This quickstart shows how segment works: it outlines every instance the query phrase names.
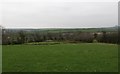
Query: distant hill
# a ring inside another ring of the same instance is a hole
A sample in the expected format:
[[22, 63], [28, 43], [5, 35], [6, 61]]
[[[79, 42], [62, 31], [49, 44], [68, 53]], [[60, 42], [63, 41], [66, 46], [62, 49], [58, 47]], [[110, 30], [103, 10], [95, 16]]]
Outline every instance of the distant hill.
[[118, 31], [118, 27], [120, 26], [113, 26], [115, 27], [110, 27], [96, 28], [48, 28], [42, 29], [44, 28], [40, 29], [17, 29], [19, 28], [15, 29], [4, 29], [11, 32], [17, 32], [23, 30], [21, 31], [30, 32], [36, 32], [34, 31], [39, 32], [45, 32], [52, 33], [65, 32], [100, 32], [104, 31], [109, 32], [117, 32]]

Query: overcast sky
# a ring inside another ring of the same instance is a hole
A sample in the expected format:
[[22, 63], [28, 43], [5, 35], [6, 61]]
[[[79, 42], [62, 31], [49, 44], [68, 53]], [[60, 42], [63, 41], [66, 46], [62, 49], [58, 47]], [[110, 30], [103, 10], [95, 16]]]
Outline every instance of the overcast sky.
[[78, 28], [99, 27], [109, 27], [113, 26], [118, 25], [118, 0], [3, 0], [0, 4], [1, 9], [0, 22], [1, 25], [7, 28]]

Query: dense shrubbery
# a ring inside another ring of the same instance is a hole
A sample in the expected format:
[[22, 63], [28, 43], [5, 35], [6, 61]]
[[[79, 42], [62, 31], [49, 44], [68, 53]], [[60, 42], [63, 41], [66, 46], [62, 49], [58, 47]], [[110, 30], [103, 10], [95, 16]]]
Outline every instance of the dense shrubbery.
[[118, 42], [118, 33], [116, 32], [107, 32], [109, 33], [105, 32], [107, 33], [103, 32], [102, 34], [98, 36], [97, 40], [99, 41], [97, 42], [109, 43], [113, 43], [117, 44]]
[[3, 35], [2, 35], [3, 37], [2, 42], [3, 40], [3, 44], [20, 44], [34, 42], [45, 42], [50, 41], [50, 42], [54, 41], [52, 42], [56, 41], [59, 42], [57, 41], [61, 42], [59, 41], [74, 42], [74, 43], [81, 42], [90, 43], [95, 42], [110, 43], [118, 43], [118, 33], [116, 32], [98, 32], [94, 33], [88, 32], [59, 32], [55, 33], [45, 32], [46, 33], [40, 32], [29, 32], [21, 31], [15, 32], [7, 31], [3, 30]]

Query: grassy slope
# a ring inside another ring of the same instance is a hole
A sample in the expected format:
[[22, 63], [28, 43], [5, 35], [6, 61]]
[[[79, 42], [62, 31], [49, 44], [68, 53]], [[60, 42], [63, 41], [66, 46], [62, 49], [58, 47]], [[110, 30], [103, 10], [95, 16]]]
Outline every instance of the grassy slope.
[[2, 45], [0, 45], [0, 74], [2, 71]]
[[59, 72], [65, 72], [69, 71], [76, 72], [74, 71], [81, 72], [116, 72], [118, 67], [118, 52], [117, 45], [103, 44], [61, 44], [59, 45], [22, 45], [17, 45], [11, 46], [13, 45], [7, 46], [3, 46], [3, 72], [52, 72], [50, 71]]

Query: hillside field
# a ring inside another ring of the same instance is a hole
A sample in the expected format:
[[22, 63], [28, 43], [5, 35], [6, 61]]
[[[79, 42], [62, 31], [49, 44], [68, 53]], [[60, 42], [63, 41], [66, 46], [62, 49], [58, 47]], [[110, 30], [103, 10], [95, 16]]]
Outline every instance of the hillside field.
[[3, 67], [2, 65], [3, 72], [117, 72], [118, 70], [118, 46], [114, 44], [93, 43], [80, 43], [76, 44], [72, 43], [67, 43], [69, 44], [64, 44], [46, 45], [3, 45], [2, 55], [3, 57]]

